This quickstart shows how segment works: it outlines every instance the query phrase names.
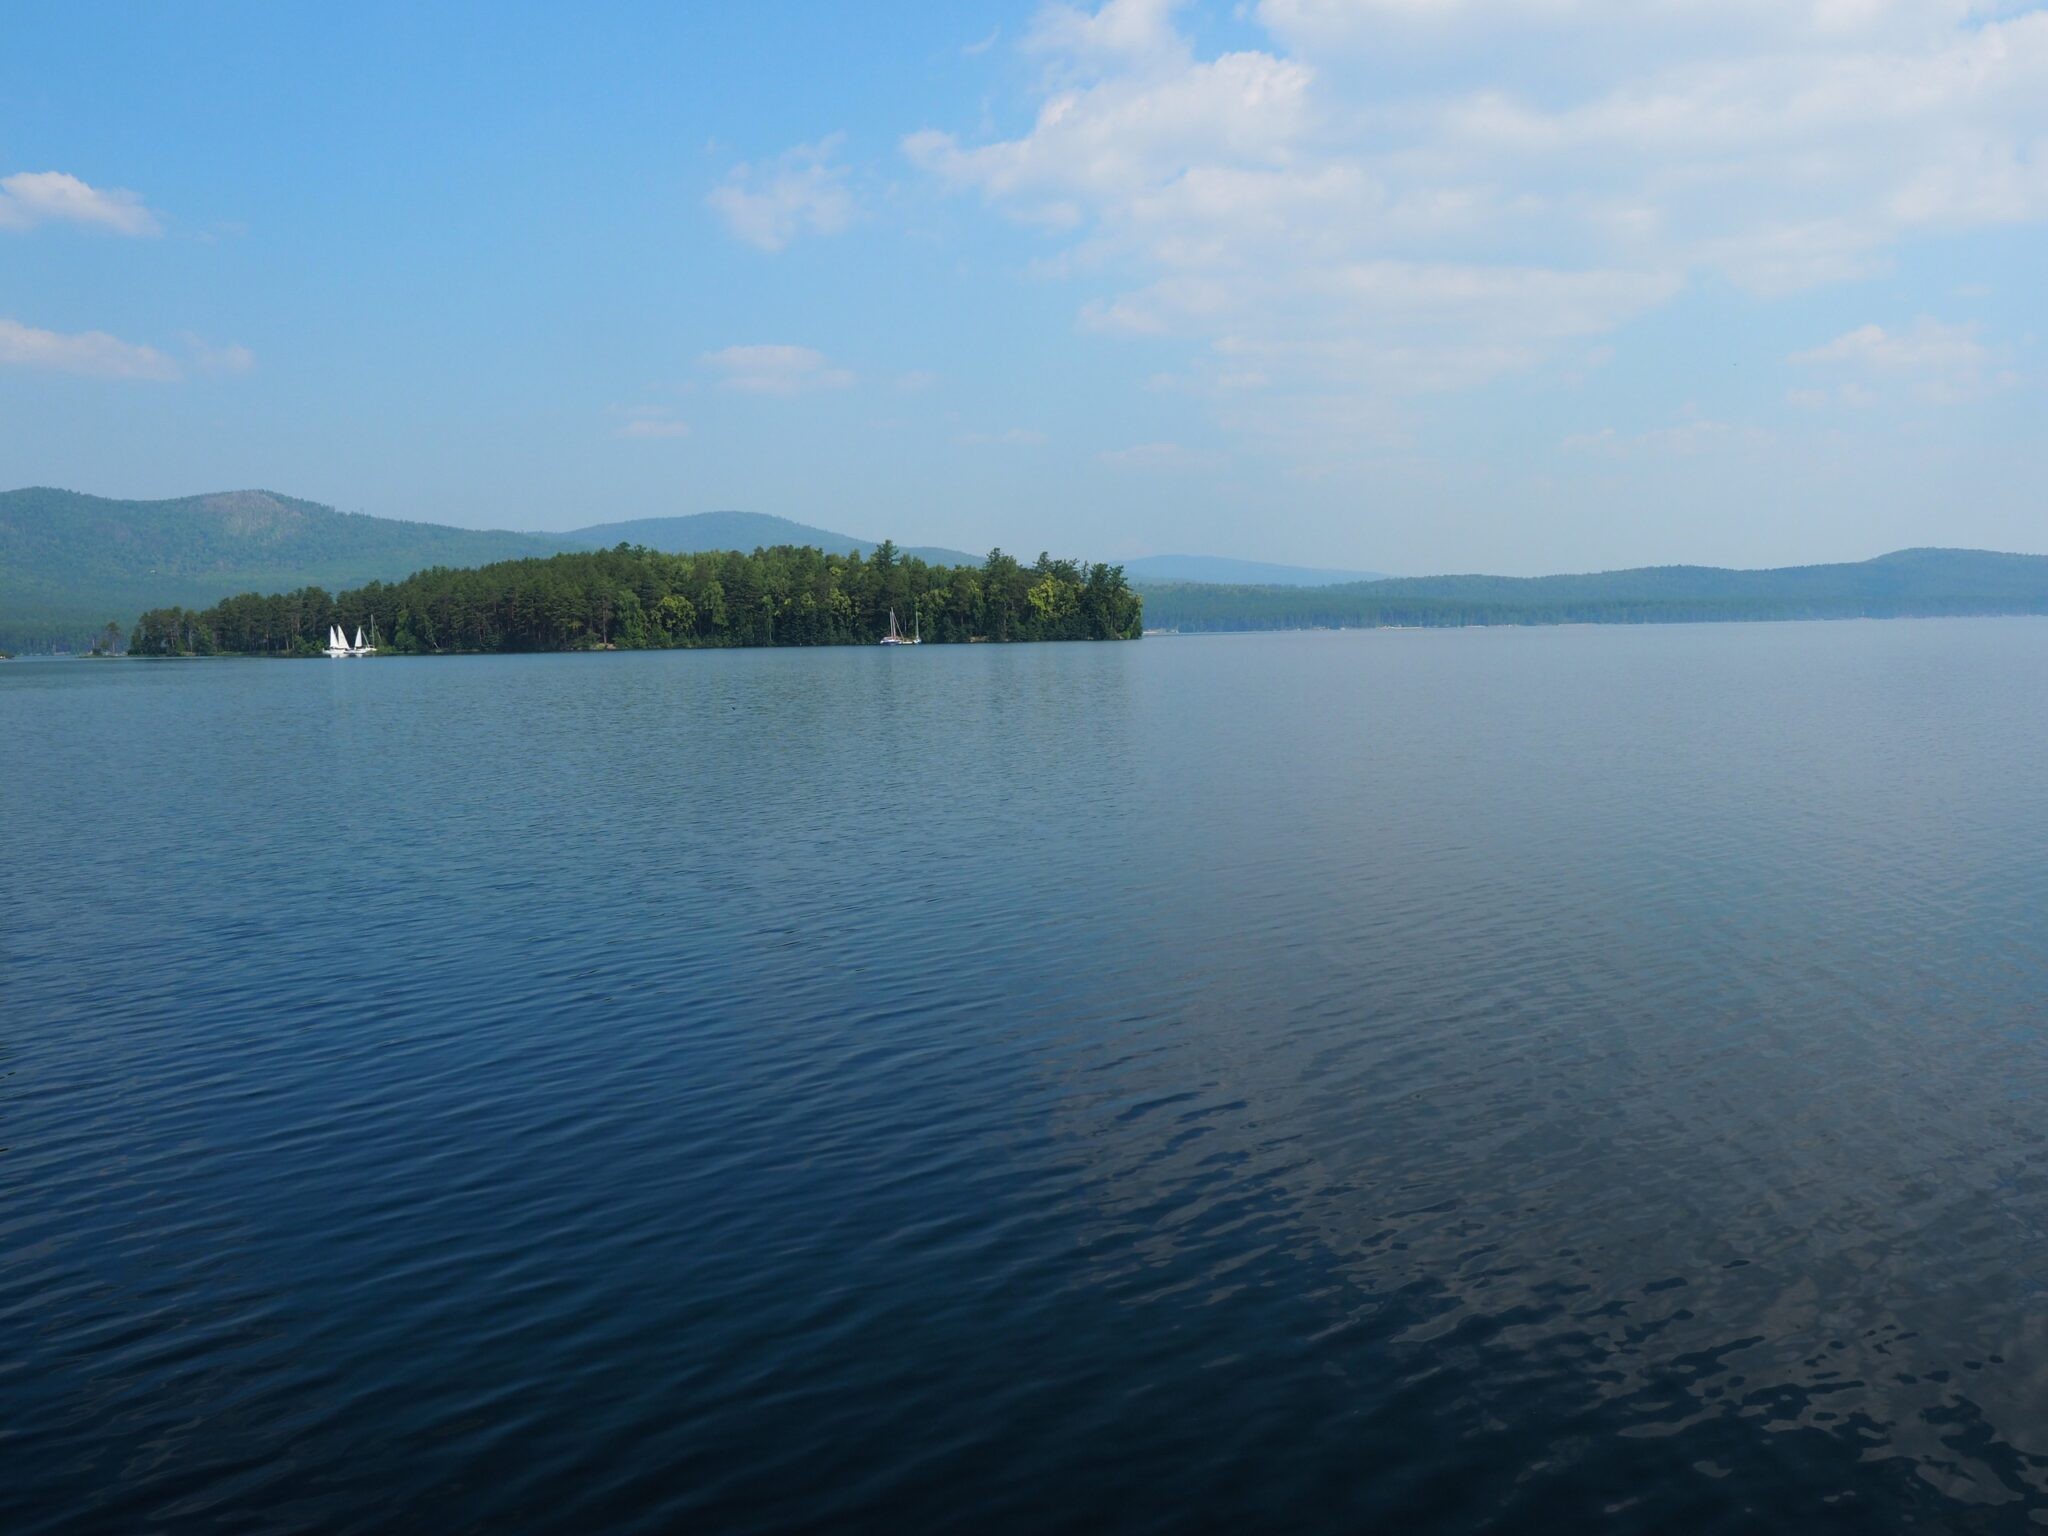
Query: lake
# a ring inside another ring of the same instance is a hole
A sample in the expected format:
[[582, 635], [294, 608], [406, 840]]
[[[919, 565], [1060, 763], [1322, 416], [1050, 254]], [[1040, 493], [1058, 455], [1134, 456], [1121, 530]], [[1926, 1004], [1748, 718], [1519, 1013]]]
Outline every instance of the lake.
[[1471, 1531], [2031, 1530], [2048, 1511], [2048, 620], [1283, 634], [1041, 646], [274, 662], [0, 664], [0, 1528], [9, 1531]]

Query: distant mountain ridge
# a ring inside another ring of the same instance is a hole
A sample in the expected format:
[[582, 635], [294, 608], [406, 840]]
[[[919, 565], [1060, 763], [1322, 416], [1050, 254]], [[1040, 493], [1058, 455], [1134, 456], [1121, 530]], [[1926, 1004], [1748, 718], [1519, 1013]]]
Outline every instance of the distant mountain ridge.
[[[338, 590], [376, 580], [395, 581], [433, 566], [462, 567], [630, 543], [679, 554], [797, 544], [843, 553], [871, 553], [875, 543], [762, 513], [724, 511], [596, 524], [562, 533], [477, 530], [351, 513], [266, 490], [246, 490], [149, 501], [123, 500], [46, 487], [0, 492], [0, 651], [80, 646], [111, 619], [126, 628], [142, 609], [167, 605], [203, 606], [241, 592], [290, 590], [312, 584]], [[931, 563], [976, 563], [984, 557], [934, 546], [901, 550]]]
[[1390, 579], [1380, 572], [1315, 568], [1203, 555], [1165, 554], [1133, 558], [1124, 562], [1125, 573], [1134, 583], [1157, 582], [1192, 582], [1218, 584], [1318, 587]]
[[[785, 545], [816, 547], [828, 553], [871, 555], [878, 543], [811, 526], [778, 515], [741, 511], [713, 511], [702, 513], [628, 520], [579, 528], [566, 535], [593, 547], [607, 547], [623, 541], [672, 553], [694, 553], [725, 549], [743, 551]], [[899, 547], [899, 552], [936, 564], [980, 563], [985, 556], [939, 547]]]
[[1924, 548], [1899, 551], [1865, 561], [1760, 570], [1675, 566], [1544, 577], [1451, 576], [1403, 578], [1308, 589], [1276, 586], [1156, 585], [1145, 588], [1147, 626], [1192, 631], [1508, 624], [1697, 622], [1821, 618], [2048, 614], [2048, 556]]
[[144, 608], [164, 604], [204, 604], [243, 590], [273, 590], [310, 584], [338, 587], [397, 577], [435, 565], [465, 566], [556, 552], [581, 545], [558, 536], [470, 530], [356, 514], [268, 491], [249, 490], [144, 502], [114, 500], [44, 486], [0, 493], [0, 650], [64, 643], [111, 619], [125, 626]]

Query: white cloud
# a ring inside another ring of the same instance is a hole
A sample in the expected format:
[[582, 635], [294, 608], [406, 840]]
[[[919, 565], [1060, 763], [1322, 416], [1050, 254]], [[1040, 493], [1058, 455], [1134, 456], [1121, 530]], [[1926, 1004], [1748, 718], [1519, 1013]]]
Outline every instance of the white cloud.
[[1053, 205], [1071, 200], [1113, 214], [1121, 201], [1165, 188], [1190, 167], [1212, 160], [1278, 168], [1290, 141], [1304, 131], [1308, 70], [1263, 53], [1240, 53], [1189, 65], [1161, 78], [1149, 73], [1115, 74], [1086, 88], [1062, 91], [1041, 105], [1033, 131], [1025, 137], [969, 149], [950, 134], [926, 129], [907, 136], [903, 146], [913, 162], [955, 186], [980, 190], [993, 199], [1040, 199]]
[[1769, 443], [1771, 434], [1759, 428], [1720, 421], [1691, 414], [1672, 425], [1634, 434], [1624, 434], [1611, 427], [1566, 438], [1560, 445], [1566, 452], [1595, 454], [1617, 458], [1638, 455], [1695, 457], [1712, 454], [1723, 455]]
[[857, 210], [844, 168], [831, 163], [841, 138], [835, 134], [815, 144], [796, 146], [762, 167], [744, 164], [734, 167], [725, 183], [708, 194], [707, 203], [723, 217], [731, 234], [744, 242], [769, 253], [779, 252], [803, 234], [832, 235], [849, 227]]
[[1795, 354], [1790, 360], [1797, 364], [1848, 364], [1885, 372], [1978, 370], [1989, 357], [1973, 326], [1951, 326], [1924, 317], [1908, 332], [1894, 334], [1875, 324], [1867, 324], [1818, 347]]
[[1621, 34], [1695, 38], [1735, 33], [1784, 46], [1826, 44], [1853, 38], [1922, 36], [2006, 9], [1993, 0], [1260, 0], [1255, 9], [1260, 22], [1293, 45], [1340, 51], [1467, 41], [1475, 30], [1514, 36]]
[[1095, 456], [1098, 462], [1120, 468], [1163, 470], [1196, 468], [1217, 463], [1217, 455], [1190, 449], [1176, 442], [1158, 441], [1135, 444], [1124, 448], [1099, 452]]
[[44, 223], [65, 222], [94, 227], [127, 236], [151, 236], [162, 232], [158, 219], [133, 192], [120, 189], [98, 189], [69, 174], [51, 171], [15, 173], [0, 179], [0, 230], [25, 230]]
[[[1532, 70], [1562, 49], [1600, 47], [1609, 75], [1575, 98], [1559, 99], [1533, 76], [1517, 92], [1496, 76], [1475, 87], [1409, 105], [1412, 138], [1444, 167], [1540, 180], [1590, 211], [1618, 197], [1642, 217], [1641, 237], [1761, 290], [1786, 289], [1863, 275], [1890, 248], [1913, 234], [2048, 219], [2048, 12], [2030, 4], [2021, 14], [1980, 20], [1995, 7], [1948, 0], [1728, 0], [1672, 0], [1625, 6], [1614, 0], [1552, 5], [1524, 0], [1506, 10], [1531, 30]], [[1368, 22], [1386, 7], [1275, 0], [1266, 10], [1296, 23], [1309, 11]], [[1462, 7], [1436, 7], [1447, 18], [1478, 24]]]
[[717, 375], [722, 387], [746, 393], [787, 396], [819, 390], [846, 388], [854, 382], [853, 373], [832, 364], [823, 354], [812, 348], [783, 344], [733, 346], [705, 354], [700, 361]]
[[1398, 399], [1571, 361], [1699, 280], [1781, 293], [1881, 272], [1900, 244], [1925, 234], [2048, 220], [2048, 11], [2036, 0], [1262, 0], [1248, 9], [1269, 43], [1203, 59], [1178, 25], [1173, 0], [1118, 0], [1094, 9], [1049, 6], [1025, 46], [1045, 66], [1028, 128], [978, 141], [931, 126], [903, 139], [905, 157], [937, 180], [1044, 232], [1058, 250], [1039, 270], [1079, 288], [1077, 323], [1102, 335], [1199, 343], [1212, 359], [1183, 375], [1199, 390], [1246, 372], [1268, 381], [1274, 404], [1232, 418], [1285, 434], [1281, 412], [1384, 424], [1399, 419]]
[[218, 374], [237, 374], [249, 372], [255, 368], [257, 360], [253, 350], [239, 343], [216, 345], [189, 331], [183, 338], [192, 357], [193, 365], [202, 372]]
[[1025, 42], [1028, 50], [1061, 58], [1073, 65], [1106, 62], [1120, 63], [1172, 61], [1185, 57], [1187, 47], [1172, 24], [1172, 13], [1179, 8], [1182, 0], [1109, 0], [1092, 12], [1074, 4], [1052, 3], [1042, 7]]
[[611, 407], [611, 413], [624, 418], [611, 434], [614, 438], [628, 440], [672, 440], [687, 437], [692, 433], [689, 424], [675, 415], [670, 407], [658, 405], [642, 405], [626, 407]]
[[1036, 446], [1045, 444], [1048, 440], [1047, 435], [1041, 431], [1019, 428], [1011, 428], [996, 432], [968, 432], [957, 435], [955, 441], [964, 446], [1004, 445], [1011, 446]]
[[61, 333], [32, 327], [0, 317], [0, 366], [13, 366], [111, 379], [170, 381], [181, 377], [173, 359], [149, 346], [127, 342], [104, 332]]
[[1793, 354], [1788, 361], [1797, 366], [1831, 369], [1855, 375], [1842, 389], [1844, 404], [1875, 403], [1872, 381], [1886, 379], [1907, 381], [1921, 399], [1938, 404], [1958, 403], [2018, 383], [2017, 373], [2000, 365], [1994, 353], [1980, 339], [1975, 325], [1951, 325], [1923, 316], [1908, 329], [1894, 332], [1876, 324], [1866, 324], [1815, 348]]

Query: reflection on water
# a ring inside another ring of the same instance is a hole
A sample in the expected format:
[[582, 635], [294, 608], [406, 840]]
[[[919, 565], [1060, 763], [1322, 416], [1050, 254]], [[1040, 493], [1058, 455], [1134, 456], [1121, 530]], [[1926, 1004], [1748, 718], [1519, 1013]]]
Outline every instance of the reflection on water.
[[0, 932], [0, 1525], [7, 1529], [1195, 1529], [2032, 1530], [2048, 1513], [2041, 1005], [2048, 979], [2048, 623], [1965, 622], [1289, 636], [1080, 646], [280, 664], [17, 664], [0, 677], [0, 857], [10, 925]]

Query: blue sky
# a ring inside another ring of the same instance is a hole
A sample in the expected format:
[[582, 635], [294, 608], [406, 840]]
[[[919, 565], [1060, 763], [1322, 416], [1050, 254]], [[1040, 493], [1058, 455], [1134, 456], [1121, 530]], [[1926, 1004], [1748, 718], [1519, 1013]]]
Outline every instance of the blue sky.
[[2044, 258], [2048, 256], [2048, 8], [1987, 0], [1114, 0], [1110, 5], [754, 3], [743, 5], [18, 7], [0, 55], [0, 481], [150, 497], [256, 485], [385, 515], [527, 529], [738, 506], [903, 542], [1113, 557], [1185, 550], [1380, 569], [1540, 571], [1674, 561], [1776, 565], [1934, 543], [2048, 551]]

